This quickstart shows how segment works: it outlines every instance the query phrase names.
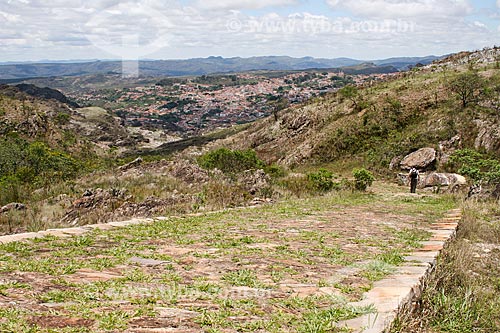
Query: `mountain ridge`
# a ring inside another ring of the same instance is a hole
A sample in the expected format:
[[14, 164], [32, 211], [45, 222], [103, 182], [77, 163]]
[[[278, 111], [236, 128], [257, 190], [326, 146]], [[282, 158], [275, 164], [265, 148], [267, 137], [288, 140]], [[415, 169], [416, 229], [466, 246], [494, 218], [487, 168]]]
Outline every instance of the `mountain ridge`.
[[[419, 63], [427, 64], [442, 58], [436, 56], [392, 58], [370, 61], [347, 58], [335, 58], [331, 59], [307, 57], [297, 58], [286, 56], [264, 56], [245, 58], [238, 57], [226, 58], [213, 56], [206, 58], [196, 58], [181, 60], [151, 60], [139, 62], [140, 73], [144, 76], [182, 76], [237, 72], [256, 70], [302, 70], [315, 68], [322, 69], [355, 66], [365, 63], [372, 63], [378, 66], [392, 66], [399, 70], [405, 70]], [[10, 80], [58, 76], [78, 76], [103, 73], [122, 73], [122, 61], [104, 61], [98, 60], [94, 61], [69, 63], [63, 61], [59, 62], [34, 63], [0, 63], [0, 80]]]

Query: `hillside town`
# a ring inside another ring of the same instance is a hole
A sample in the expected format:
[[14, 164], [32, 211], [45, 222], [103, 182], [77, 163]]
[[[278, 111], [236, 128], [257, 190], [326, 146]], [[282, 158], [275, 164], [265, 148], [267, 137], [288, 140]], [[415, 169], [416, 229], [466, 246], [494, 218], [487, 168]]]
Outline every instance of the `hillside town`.
[[168, 78], [153, 84], [121, 89], [117, 88], [90, 92], [74, 97], [80, 103], [93, 105], [98, 103], [115, 112], [129, 125], [137, 127], [163, 129], [170, 133], [183, 136], [197, 135], [236, 124], [247, 123], [269, 115], [275, 111], [289, 105], [298, 104], [313, 98], [335, 91], [348, 84], [360, 85], [369, 81], [384, 79], [391, 74], [347, 75], [342, 72], [328, 72], [305, 71], [290, 73], [251, 73], [204, 76], [192, 78]]

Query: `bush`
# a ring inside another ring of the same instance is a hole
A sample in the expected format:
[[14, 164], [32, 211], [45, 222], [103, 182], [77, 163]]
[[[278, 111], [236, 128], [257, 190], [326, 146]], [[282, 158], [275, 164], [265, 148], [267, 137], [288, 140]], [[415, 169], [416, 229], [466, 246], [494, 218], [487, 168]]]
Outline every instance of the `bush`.
[[271, 164], [271, 165], [265, 167], [264, 169], [265, 173], [274, 178], [279, 178], [284, 177], [286, 173], [284, 169], [278, 165], [274, 164]]
[[325, 169], [319, 169], [319, 172], [311, 173], [307, 174], [307, 178], [310, 186], [311, 187], [318, 192], [328, 192], [339, 186], [334, 181], [335, 178], [333, 173]]
[[336, 177], [333, 173], [325, 169], [321, 169], [316, 172], [311, 172], [304, 176], [303, 175], [299, 176], [296, 175], [287, 177], [280, 182], [281, 186], [299, 198], [304, 196], [322, 194], [334, 190], [339, 190], [344, 189], [345, 184], [343, 180], [339, 182], [335, 181]]
[[211, 181], [204, 186], [203, 192], [199, 195], [200, 203], [201, 205], [205, 205], [213, 209], [225, 209], [231, 207], [243, 206], [251, 197], [251, 196], [246, 190], [241, 187], [220, 179], [216, 179]]
[[363, 168], [359, 169], [354, 169], [353, 171], [353, 175], [355, 179], [355, 189], [359, 191], [366, 191], [368, 187], [372, 185], [372, 184], [375, 179], [372, 173], [369, 171]]
[[60, 179], [68, 179], [74, 177], [81, 168], [81, 164], [75, 159], [69, 155], [52, 149], [42, 142], [37, 142], [29, 143], [21, 139], [6, 139], [1, 142], [0, 149], [0, 155], [2, 158], [0, 161], [0, 184], [10, 178], [9, 184], [14, 178], [23, 183], [40, 183], [49, 182]]
[[227, 174], [236, 174], [246, 170], [263, 169], [266, 167], [265, 163], [257, 157], [255, 151], [250, 149], [245, 151], [235, 150], [234, 151], [226, 148], [221, 148], [202, 155], [198, 160], [198, 164], [203, 168], [209, 170], [218, 169]]
[[484, 181], [496, 183], [500, 182], [500, 161], [471, 149], [462, 149], [454, 152], [450, 157], [448, 168], [472, 179], [475, 181]]

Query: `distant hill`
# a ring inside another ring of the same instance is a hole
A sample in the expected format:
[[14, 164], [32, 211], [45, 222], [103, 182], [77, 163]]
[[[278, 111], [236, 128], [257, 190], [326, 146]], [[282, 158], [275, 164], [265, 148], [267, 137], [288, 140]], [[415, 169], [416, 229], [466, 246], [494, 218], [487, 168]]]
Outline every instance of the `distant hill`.
[[[346, 58], [327, 59], [307, 57], [299, 58], [284, 56], [266, 56], [260, 57], [242, 58], [238, 57], [230, 58], [214, 57], [180, 60], [140, 61], [140, 73], [144, 76], [178, 76], [201, 75], [218, 73], [239, 72], [255, 70], [295, 70], [337, 68], [360, 65], [368, 61]], [[0, 64], [0, 79], [5, 83], [10, 83], [29, 78], [61, 76], [80, 76], [94, 74], [120, 74], [122, 69], [122, 63], [118, 61], [93, 61], [91, 62], [67, 63], [19, 63], [15, 64], [9, 63]], [[396, 58], [369, 61], [373, 66], [382, 66], [386, 69], [392, 66], [396, 70], [404, 70], [419, 63], [428, 64], [440, 58], [433, 56], [428, 57]]]

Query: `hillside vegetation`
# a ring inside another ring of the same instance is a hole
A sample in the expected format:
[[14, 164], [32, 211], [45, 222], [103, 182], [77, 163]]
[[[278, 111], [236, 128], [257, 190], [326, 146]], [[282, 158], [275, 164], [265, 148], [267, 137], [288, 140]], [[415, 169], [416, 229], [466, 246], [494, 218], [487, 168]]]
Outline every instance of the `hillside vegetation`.
[[[500, 171], [496, 162], [500, 153], [499, 108], [499, 48], [455, 55], [438, 63], [397, 74], [383, 82], [366, 81], [362, 86], [347, 86], [336, 92], [278, 112], [271, 117], [253, 123], [201, 137], [167, 144], [149, 151], [128, 149], [144, 158], [131, 166], [116, 167], [137, 157], [128, 155], [125, 161], [117, 158], [124, 148], [134, 148], [142, 139], [140, 135], [132, 136], [119, 120], [100, 108], [72, 108], [61, 101], [31, 96], [14, 87], [3, 86], [0, 93], [2, 148], [4, 156], [0, 168], [0, 205], [18, 201], [27, 205], [27, 211], [0, 215], [2, 232], [9, 233], [59, 226], [88, 224], [141, 216], [166, 215], [231, 207], [278, 200], [284, 197], [308, 196], [335, 190], [366, 189], [373, 180], [373, 174], [378, 178], [394, 179], [388, 167], [395, 166], [406, 155], [422, 147], [435, 147], [441, 157], [437, 169], [462, 172], [473, 180], [495, 180]], [[255, 156], [253, 169], [227, 173], [222, 166], [211, 167], [205, 158], [218, 148], [231, 148], [225, 156]]]
[[[105, 169], [114, 164], [113, 158], [122, 147], [135, 144], [140, 138], [131, 136], [115, 117], [105, 110], [97, 108], [80, 108], [59, 92], [48, 88], [41, 89], [33, 86], [22, 85], [18, 87], [0, 85], [0, 207], [15, 201], [29, 205], [30, 210], [38, 206], [34, 203], [47, 197], [50, 188], [59, 184], [71, 182], [77, 177], [97, 169]], [[1, 213], [2, 227], [6, 219], [11, 220]]]
[[252, 148], [266, 161], [293, 167], [301, 164], [318, 163], [339, 163], [353, 158], [359, 162], [382, 171], [387, 170], [392, 161], [427, 145], [440, 151], [440, 143], [458, 136], [453, 149], [470, 148], [500, 157], [500, 133], [498, 129], [500, 111], [499, 96], [500, 84], [499, 49], [489, 49], [481, 52], [451, 57], [442, 63], [431, 65], [400, 74], [389, 81], [377, 84], [367, 82], [364, 86], [345, 88], [334, 94], [311, 101], [306, 105], [281, 111], [277, 120], [270, 118], [257, 122], [250, 128], [220, 143], [243, 149]]
[[[0, 235], [58, 227], [124, 220], [134, 217], [156, 218], [112, 230], [81, 230], [80, 236], [49, 236], [29, 241], [0, 244], [0, 298], [0, 331], [81, 332], [102, 332], [171, 327], [197, 331], [333, 332], [346, 330], [335, 323], [375, 311], [372, 307], [353, 307], [350, 302], [361, 300], [374, 282], [389, 276], [421, 242], [429, 238], [428, 227], [465, 198], [461, 193], [441, 195], [438, 190], [408, 194], [407, 189], [391, 183], [402, 157], [422, 147], [435, 147], [440, 157], [436, 169], [463, 173], [471, 181], [498, 183], [500, 179], [500, 52], [498, 48], [455, 55], [432, 65], [416, 68], [380, 83], [368, 81], [361, 87], [347, 86], [337, 92], [279, 112], [253, 124], [163, 146], [123, 160], [117, 158], [121, 147], [132, 146], [142, 138], [131, 136], [118, 120], [102, 108], [71, 108], [65, 102], [31, 96], [13, 87], [0, 88], [0, 204], [20, 202], [26, 205], [10, 205], [16, 209], [0, 211]], [[462, 204], [464, 212], [457, 240], [447, 248], [416, 312], [395, 322], [394, 332], [497, 332], [499, 327], [498, 278], [499, 202], [469, 200]]]

